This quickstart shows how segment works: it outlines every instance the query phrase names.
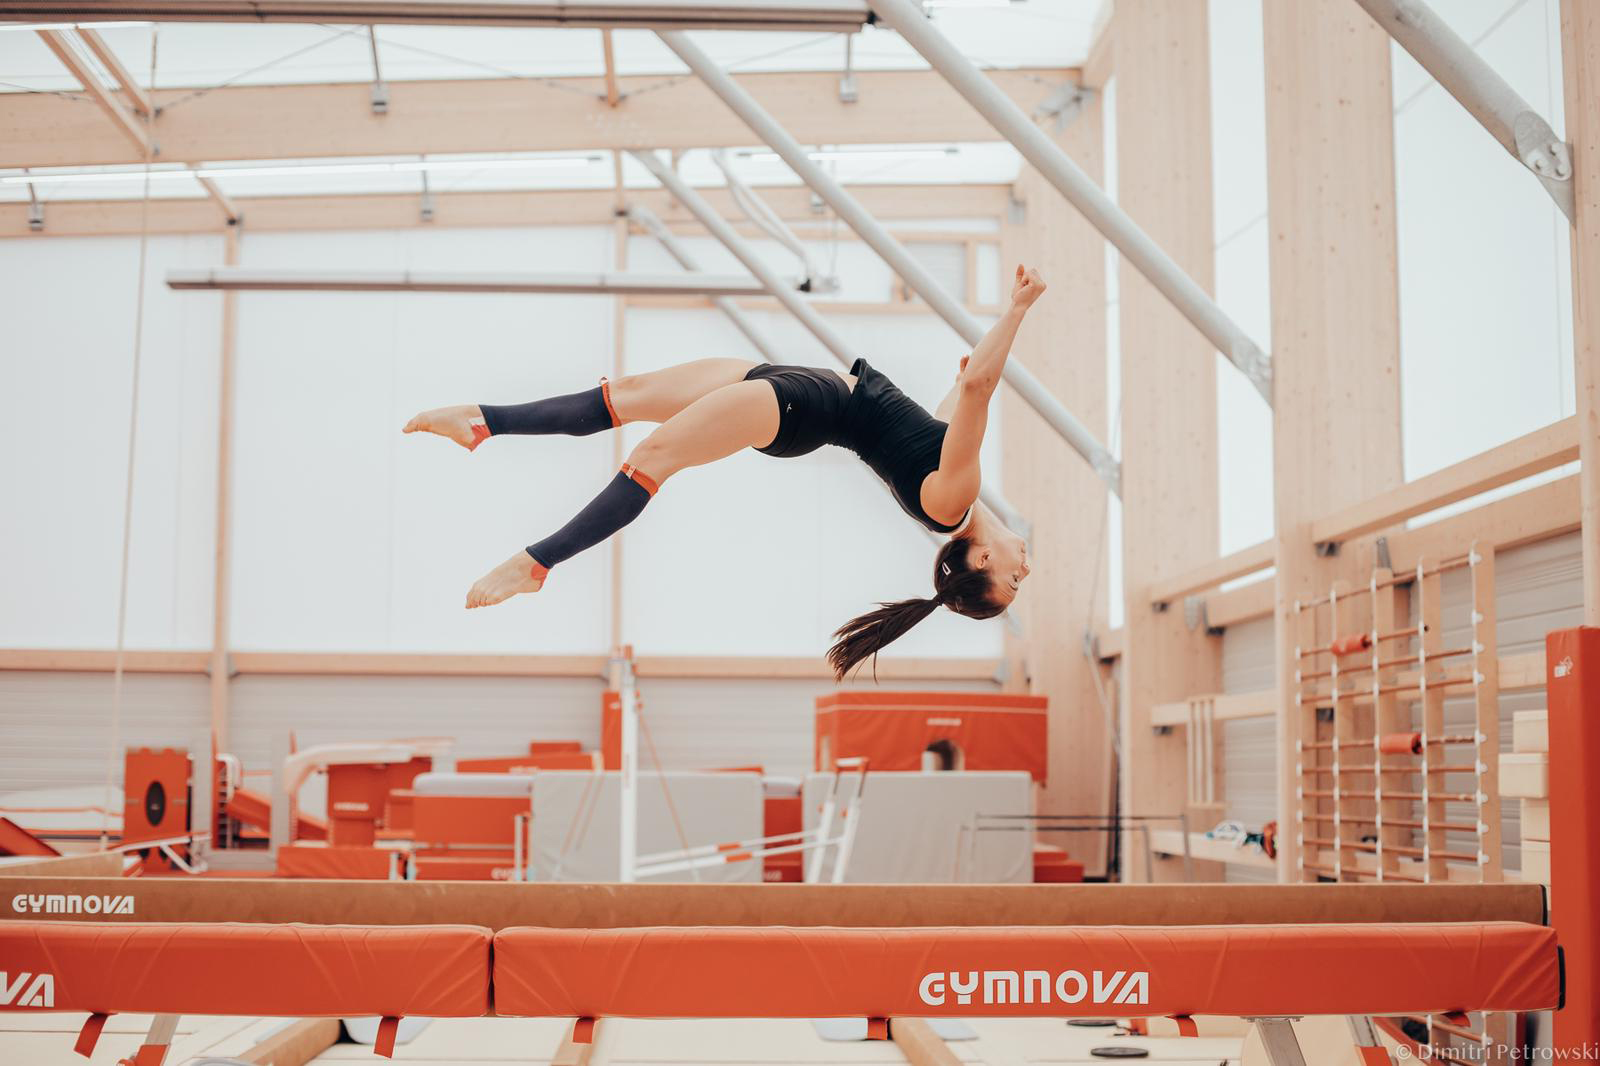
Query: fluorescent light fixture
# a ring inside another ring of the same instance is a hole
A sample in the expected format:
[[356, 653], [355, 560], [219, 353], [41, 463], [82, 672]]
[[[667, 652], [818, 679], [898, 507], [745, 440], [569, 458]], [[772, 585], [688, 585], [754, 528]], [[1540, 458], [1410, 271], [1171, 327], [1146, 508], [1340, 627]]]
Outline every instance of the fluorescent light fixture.
[[[204, 165], [194, 168], [151, 169], [149, 176], [153, 180], [246, 177], [267, 177], [402, 173], [475, 172], [489, 170], [529, 170], [591, 165], [602, 160], [600, 155], [568, 157], [544, 157], [521, 159], [461, 159], [227, 167]], [[55, 173], [33, 173], [0, 177], [0, 184], [57, 183], [86, 183], [143, 180], [143, 169]]]
[[[864, 161], [925, 159], [954, 157], [960, 150], [953, 147], [939, 148], [911, 148], [819, 150], [807, 153], [812, 161]], [[780, 161], [781, 157], [772, 151], [752, 151], [741, 155], [752, 162], [767, 163]]]

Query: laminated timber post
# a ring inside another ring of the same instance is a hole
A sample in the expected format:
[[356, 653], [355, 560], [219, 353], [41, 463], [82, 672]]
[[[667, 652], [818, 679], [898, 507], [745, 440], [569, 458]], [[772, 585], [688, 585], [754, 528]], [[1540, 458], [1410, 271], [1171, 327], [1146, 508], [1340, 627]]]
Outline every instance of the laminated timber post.
[[1388, 36], [1351, 0], [1268, 0], [1263, 4], [1272, 323], [1275, 374], [1274, 453], [1279, 819], [1279, 878], [1299, 880], [1294, 803], [1299, 719], [1293, 714], [1296, 663], [1293, 603], [1326, 593], [1337, 561], [1319, 557], [1310, 528], [1314, 519], [1397, 486], [1403, 479], [1399, 410], [1399, 329], [1396, 263], [1395, 185], [1390, 54]]
[[1573, 150], [1575, 206], [1571, 249], [1576, 381], [1576, 414], [1578, 419], [1583, 530], [1584, 619], [1588, 626], [1600, 626], [1600, 6], [1581, 0], [1562, 0], [1561, 19], [1567, 135]]
[[[1219, 542], [1215, 356], [1211, 347], [1157, 289], [1124, 259], [1119, 261], [1124, 499], [1125, 644], [1122, 662], [1122, 759], [1119, 778], [1123, 814], [1171, 815], [1186, 806], [1184, 737], [1175, 730], [1159, 736], [1150, 719], [1154, 705], [1220, 689], [1220, 641], [1186, 625], [1182, 604], [1154, 605], [1148, 590], [1153, 579], [1215, 559]], [[1119, 204], [1206, 291], [1212, 288], [1214, 254], [1208, 20], [1206, 4], [1170, 4], [1159, 0], [1118, 2], [1113, 21]], [[1143, 847], [1124, 836], [1124, 880], [1172, 880], [1182, 877], [1182, 864], [1158, 859], [1156, 870], [1146, 872]], [[1199, 880], [1221, 880], [1221, 866], [1196, 863]]]
[[[1020, 615], [1021, 635], [1008, 634], [1007, 687], [1049, 697], [1048, 784], [1038, 800], [1041, 814], [1109, 814], [1113, 783], [1110, 733], [1093, 672], [1101, 667], [1085, 653], [1082, 635], [1105, 621], [1107, 576], [1111, 562], [1103, 537], [1110, 498], [1091, 469], [1063, 458], [1053, 431], [1025, 413], [1026, 402], [1009, 392], [1002, 394], [1002, 446], [1009, 490], [1028, 501], [1034, 554], [1040, 558], [1076, 560], [1073, 565], [1038, 567], [1012, 610]], [[1014, 349], [1050, 391], [1081, 416], [1090, 432], [1104, 440], [1108, 426], [1105, 365], [1107, 292], [1103, 238], [1030, 166], [1024, 166], [1014, 189], [1014, 205], [1002, 225], [996, 285], [1008, 285], [1007, 267], [1020, 261], [1035, 264], [1050, 284], [1050, 291], [1029, 314], [1038, 320], [1019, 333]], [[1103, 113], [1101, 96], [1095, 93], [1060, 132], [1047, 125], [1055, 141], [1097, 182], [1103, 171]], [[1092, 876], [1104, 873], [1109, 842], [1104, 834], [1046, 834], [1040, 843], [1064, 845]], [[1104, 698], [1115, 699], [1107, 683]]]

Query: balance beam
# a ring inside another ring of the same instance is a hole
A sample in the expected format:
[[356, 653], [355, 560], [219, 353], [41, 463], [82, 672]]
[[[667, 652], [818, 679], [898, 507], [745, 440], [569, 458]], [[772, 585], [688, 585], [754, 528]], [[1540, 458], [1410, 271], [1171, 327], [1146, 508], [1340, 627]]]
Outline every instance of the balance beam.
[[838, 927], [1111, 926], [1468, 922], [1546, 923], [1545, 891], [1537, 884], [1297, 884], [1269, 885], [1117, 884], [963, 885], [566, 884], [479, 882], [369, 882], [263, 879], [38, 877], [7, 879], [0, 867], [0, 921], [92, 920], [114, 922], [227, 922], [330, 925], [470, 925], [496, 930], [521, 926], [588, 930], [645, 927], [834, 926]]

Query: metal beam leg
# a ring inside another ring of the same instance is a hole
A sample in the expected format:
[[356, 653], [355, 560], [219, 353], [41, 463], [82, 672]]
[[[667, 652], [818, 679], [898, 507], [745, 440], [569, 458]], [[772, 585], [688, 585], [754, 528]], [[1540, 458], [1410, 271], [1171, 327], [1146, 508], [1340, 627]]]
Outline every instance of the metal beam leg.
[[1270, 1066], [1305, 1066], [1305, 1060], [1291, 1023], [1291, 1018], [1254, 1018], [1249, 1020], [1253, 1022], [1261, 1036]]
[[[664, 43], [814, 190], [969, 345], [976, 345], [985, 333], [983, 325], [941, 287], [932, 275], [832, 177], [810, 159], [805, 150], [755, 99], [722, 70], [681, 31], [657, 31]], [[1111, 492], [1120, 495], [1120, 465], [1112, 455], [1026, 367], [1012, 357], [1005, 367], [1004, 380], [1093, 467]]]
[[1573, 168], [1569, 145], [1553, 132], [1547, 121], [1422, 0], [1356, 0], [1360, 6], [1488, 131], [1514, 157], [1532, 172], [1571, 223], [1575, 214]]
[[[696, 192], [665, 162], [652, 152], [634, 151], [633, 155], [711, 232], [848, 371], [855, 358], [855, 352], [841, 336], [765, 262], [719, 213]], [[755, 346], [770, 363], [780, 361], [740, 308], [732, 300], [718, 300], [717, 305]], [[980, 498], [1004, 522], [1015, 531], [1025, 535], [1029, 528], [1027, 521], [1009, 502], [990, 486], [980, 488]], [[648, 211], [633, 207], [629, 212], [642, 221], [686, 269], [695, 269], [674, 236]]]
[[1392, 1061], [1387, 1049], [1383, 1046], [1369, 1015], [1350, 1015], [1346, 1017], [1355, 1044], [1364, 1066], [1392, 1066]]
[[1117, 248], [1189, 321], [1253, 383], [1270, 407], [1273, 403], [1271, 360], [1194, 280], [1072, 161], [1016, 104], [1003, 96], [982, 72], [944, 37], [911, 0], [868, 0], [873, 11], [913, 47]]

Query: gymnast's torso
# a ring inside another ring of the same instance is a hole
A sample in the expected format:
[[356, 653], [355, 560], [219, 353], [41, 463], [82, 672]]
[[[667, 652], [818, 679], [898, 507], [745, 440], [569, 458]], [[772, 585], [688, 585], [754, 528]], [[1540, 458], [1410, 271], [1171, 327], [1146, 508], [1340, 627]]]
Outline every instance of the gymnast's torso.
[[927, 528], [942, 535], [954, 532], [960, 526], [940, 524], [927, 515], [921, 504], [921, 486], [929, 474], [938, 469], [947, 426], [904, 393], [864, 359], [857, 358], [847, 377], [831, 370], [785, 365], [762, 365], [751, 369], [746, 378], [768, 380], [777, 394], [780, 416], [779, 430], [772, 442], [758, 451], [781, 458], [804, 455], [828, 443], [853, 451], [880, 477], [904, 512]]

